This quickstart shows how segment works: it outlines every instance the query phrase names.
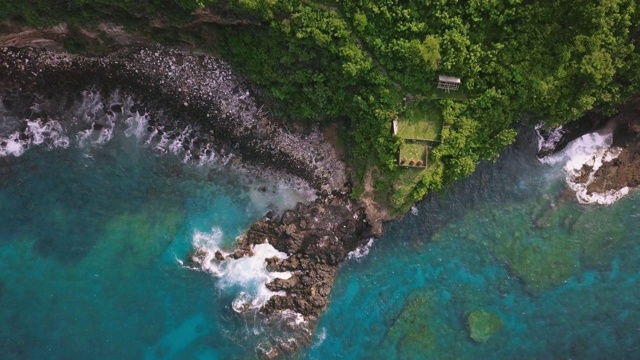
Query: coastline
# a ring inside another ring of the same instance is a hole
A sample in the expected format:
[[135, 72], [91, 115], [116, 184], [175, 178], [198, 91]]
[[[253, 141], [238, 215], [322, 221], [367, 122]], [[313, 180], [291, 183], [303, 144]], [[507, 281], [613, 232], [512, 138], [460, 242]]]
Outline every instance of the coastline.
[[[14, 99], [19, 108], [19, 93], [38, 93], [54, 97], [62, 95], [51, 82], [71, 92], [83, 90], [93, 85], [106, 92], [120, 89], [137, 97], [148, 110], [167, 110], [173, 119], [183, 125], [190, 119], [197, 119], [199, 138], [189, 150], [195, 157], [207, 141], [241, 154], [244, 160], [258, 165], [282, 169], [307, 181], [318, 191], [319, 198], [315, 203], [299, 207], [278, 217], [268, 217], [255, 223], [238, 242], [238, 250], [231, 259], [219, 259], [215, 261], [228, 261], [251, 254], [251, 246], [267, 241], [278, 250], [288, 254], [289, 258], [283, 260], [269, 259], [266, 265], [270, 271], [292, 271], [293, 278], [285, 280], [277, 279], [267, 285], [271, 291], [286, 291], [286, 296], [274, 296], [262, 310], [266, 313], [290, 310], [304, 316], [309, 330], [313, 331], [317, 317], [324, 309], [339, 265], [353, 251], [364, 246], [372, 236], [380, 236], [383, 217], [374, 217], [371, 210], [375, 203], [363, 204], [350, 199], [345, 166], [319, 133], [298, 134], [282, 128], [261, 112], [251, 93], [224, 63], [211, 57], [186, 55], [179, 51], [156, 47], [143, 48], [124, 48], [104, 58], [91, 58], [45, 53], [34, 50], [2, 50], [0, 62], [0, 74], [15, 92], [4, 94], [3, 99]], [[174, 81], [182, 75], [195, 80], [203, 75], [202, 71], [215, 73], [225, 80], [217, 84], [225, 88], [214, 95], [191, 82], [183, 83]], [[622, 128], [614, 134], [614, 143], [626, 146], [637, 143], [639, 137], [627, 136], [629, 131]], [[598, 121], [586, 120], [588, 126], [565, 132], [576, 138], [607, 122], [600, 117]], [[612, 160], [603, 165], [599, 178], [608, 179], [612, 170], [620, 168], [620, 163]], [[281, 346], [264, 352], [266, 357], [277, 356], [293, 350]], [[19, 60], [17, 69], [12, 70], [6, 57]], [[343, 225], [342, 220], [355, 217], [357, 221]], [[627, 129], [635, 129], [637, 123], [626, 122]], [[634, 147], [627, 157], [635, 162]], [[552, 152], [560, 151], [563, 146], [557, 145]], [[233, 109], [229, 104], [240, 106]]]
[[[236, 252], [224, 259], [216, 254], [210, 261], [231, 261], [253, 255], [252, 248], [266, 242], [289, 256], [284, 260], [266, 259], [267, 269], [272, 272], [290, 271], [293, 276], [286, 280], [276, 279], [267, 284], [268, 289], [283, 295], [274, 295], [259, 311], [279, 317], [291, 312], [303, 317], [301, 324], [309, 334], [314, 332], [315, 322], [328, 303], [329, 294], [339, 266], [354, 251], [367, 245], [370, 239], [381, 235], [381, 218], [369, 219], [365, 203], [351, 200], [345, 165], [317, 129], [307, 133], [295, 133], [271, 121], [258, 107], [250, 91], [224, 62], [208, 56], [188, 56], [179, 51], [157, 47], [133, 48], [125, 47], [105, 57], [91, 58], [31, 49], [0, 48], [0, 96], [6, 109], [28, 118], [46, 120], [62, 109], [48, 108], [34, 112], [30, 106], [38, 96], [63, 107], [68, 100], [89, 89], [106, 94], [117, 91], [136, 100], [138, 111], [150, 114], [148, 132], [179, 133], [184, 126], [190, 126], [189, 141], [184, 147], [185, 157], [197, 161], [205, 150], [236, 154], [250, 164], [280, 170], [303, 179], [316, 191], [317, 199], [310, 205], [300, 204], [280, 217], [270, 214], [252, 225], [236, 242]], [[291, 352], [280, 345], [264, 352], [269, 357]], [[196, 251], [187, 262], [205, 267]], [[104, 104], [112, 111], [123, 111], [116, 105]], [[21, 136], [29, 136], [23, 127]], [[306, 339], [299, 339], [300, 346]], [[95, 123], [91, 127], [103, 126]]]
[[[567, 191], [575, 192], [580, 203], [595, 203], [606, 205], [616, 201], [640, 184], [640, 95], [637, 94], [627, 102], [617, 107], [615, 115], [606, 116], [592, 112], [577, 120], [552, 130], [537, 129], [540, 149], [536, 155], [544, 162], [554, 162], [565, 156], [570, 156], [564, 152], [586, 152], [581, 155], [582, 159], [576, 159], [576, 163], [564, 168], [567, 175]], [[575, 141], [576, 150], [568, 148]]]

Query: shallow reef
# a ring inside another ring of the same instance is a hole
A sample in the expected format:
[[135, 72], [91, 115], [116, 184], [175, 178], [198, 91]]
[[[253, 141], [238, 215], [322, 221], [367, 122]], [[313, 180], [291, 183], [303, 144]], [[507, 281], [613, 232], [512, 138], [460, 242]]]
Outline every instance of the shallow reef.
[[476, 342], [481, 343], [488, 340], [503, 327], [503, 323], [500, 317], [490, 312], [483, 310], [475, 310], [470, 313], [467, 318], [467, 324], [470, 337]]

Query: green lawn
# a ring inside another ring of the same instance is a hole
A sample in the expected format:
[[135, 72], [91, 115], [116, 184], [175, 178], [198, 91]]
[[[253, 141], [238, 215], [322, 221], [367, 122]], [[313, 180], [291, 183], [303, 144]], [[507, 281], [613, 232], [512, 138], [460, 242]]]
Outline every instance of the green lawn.
[[[400, 155], [401, 165], [408, 165], [411, 160], [415, 161], [417, 164], [417, 161], [422, 161], [423, 165], [425, 165], [427, 160], [427, 156], [426, 145], [424, 142], [417, 142], [407, 141], [400, 147]], [[404, 159], [404, 164], [402, 162]]]
[[405, 139], [411, 139], [430, 140], [435, 141], [439, 140], [442, 124], [442, 120], [440, 110], [434, 101], [422, 100], [418, 100], [407, 107], [403, 114], [401, 114], [398, 120], [398, 137]]

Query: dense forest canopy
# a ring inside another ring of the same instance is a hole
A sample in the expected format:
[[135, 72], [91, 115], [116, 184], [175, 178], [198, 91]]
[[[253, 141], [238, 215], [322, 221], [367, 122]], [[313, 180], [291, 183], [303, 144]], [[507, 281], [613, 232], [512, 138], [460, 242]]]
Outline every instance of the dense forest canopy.
[[[273, 113], [288, 118], [322, 123], [340, 121], [348, 131], [345, 142], [358, 182], [366, 170], [375, 167], [381, 175], [376, 185], [391, 207], [401, 209], [430, 191], [439, 189], [471, 173], [480, 159], [495, 159], [500, 150], [513, 141], [516, 134], [513, 126], [524, 114], [551, 127], [575, 119], [590, 110], [610, 111], [637, 89], [640, 82], [640, 54], [637, 48], [640, 7], [634, 0], [378, 0], [242, 0], [218, 1], [206, 0], [146, 1], [118, 0], [17, 0], [0, 3], [0, 16], [38, 25], [64, 20], [81, 23], [105, 19], [135, 24], [163, 16], [174, 24], [190, 21], [191, 11], [205, 7], [229, 17], [252, 20], [251, 25], [237, 26], [210, 25], [216, 33], [215, 49], [253, 81], [277, 104]], [[397, 153], [401, 140], [391, 132], [391, 120], [401, 112], [407, 95], [429, 98], [442, 117], [441, 143], [429, 154], [430, 171], [422, 172], [409, 192], [395, 193], [392, 183], [403, 175], [397, 164]], [[464, 96], [457, 98], [442, 97], [436, 92], [434, 82], [440, 73], [461, 77]]]

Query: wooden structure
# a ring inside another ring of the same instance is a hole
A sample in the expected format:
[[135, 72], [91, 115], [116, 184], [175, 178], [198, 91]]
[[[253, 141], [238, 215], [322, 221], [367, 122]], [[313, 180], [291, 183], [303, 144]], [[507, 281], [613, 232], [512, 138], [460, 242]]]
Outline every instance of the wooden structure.
[[456, 77], [444, 75], [439, 75], [437, 88], [439, 89], [443, 89], [447, 92], [450, 92], [450, 90], [458, 90], [461, 83], [461, 79]]

